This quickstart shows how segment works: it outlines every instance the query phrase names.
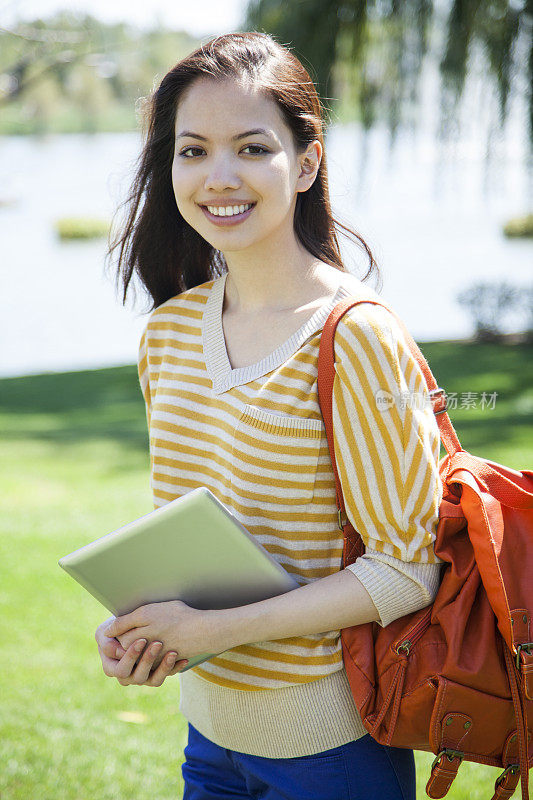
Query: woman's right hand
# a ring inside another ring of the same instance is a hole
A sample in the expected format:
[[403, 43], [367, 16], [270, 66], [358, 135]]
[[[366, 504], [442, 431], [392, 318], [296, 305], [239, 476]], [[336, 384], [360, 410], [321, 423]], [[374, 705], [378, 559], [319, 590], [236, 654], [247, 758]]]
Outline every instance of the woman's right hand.
[[188, 663], [186, 659], [177, 660], [177, 653], [167, 653], [154, 670], [154, 664], [161, 655], [162, 644], [154, 641], [146, 647], [147, 643], [146, 639], [135, 639], [127, 649], [123, 648], [117, 639], [106, 635], [105, 631], [114, 617], [110, 617], [96, 629], [95, 637], [104, 673], [110, 677], [116, 677], [121, 685], [145, 685], [155, 687], [160, 687], [166, 678], [177, 673]]

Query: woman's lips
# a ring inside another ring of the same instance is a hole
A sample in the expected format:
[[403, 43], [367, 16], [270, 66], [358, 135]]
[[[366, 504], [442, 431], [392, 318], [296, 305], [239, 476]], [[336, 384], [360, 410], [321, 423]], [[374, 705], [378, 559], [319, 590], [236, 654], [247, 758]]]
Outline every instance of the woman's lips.
[[226, 217], [227, 216], [218, 216], [213, 214], [204, 206], [200, 206], [208, 219], [215, 224], [221, 226], [228, 226], [235, 225], [245, 220], [251, 213], [255, 207], [255, 202], [252, 207], [242, 213]]

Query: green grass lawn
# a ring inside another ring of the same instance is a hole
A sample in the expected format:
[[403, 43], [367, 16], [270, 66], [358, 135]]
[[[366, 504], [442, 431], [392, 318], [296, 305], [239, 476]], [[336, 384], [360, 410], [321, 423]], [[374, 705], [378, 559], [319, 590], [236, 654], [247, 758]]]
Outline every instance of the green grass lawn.
[[[180, 766], [186, 741], [186, 722], [178, 713], [178, 678], [170, 678], [161, 688], [123, 687], [103, 675], [93, 636], [95, 628], [109, 614], [57, 566], [58, 557], [152, 510], [145, 412], [135, 366], [0, 380], [0, 474], [3, 490], [0, 496], [0, 564], [0, 641], [3, 682], [0, 722], [0, 797], [4, 800], [166, 800], [180, 798], [183, 790]], [[533, 450], [533, 380], [530, 355], [525, 346], [483, 345], [438, 342], [421, 346], [441, 386], [455, 392], [499, 392], [493, 409], [456, 409], [450, 414], [465, 449], [516, 468], [532, 468], [528, 456]], [[478, 800], [490, 798], [498, 770], [464, 763], [448, 798]], [[418, 797], [423, 799], [432, 755], [417, 752]]]

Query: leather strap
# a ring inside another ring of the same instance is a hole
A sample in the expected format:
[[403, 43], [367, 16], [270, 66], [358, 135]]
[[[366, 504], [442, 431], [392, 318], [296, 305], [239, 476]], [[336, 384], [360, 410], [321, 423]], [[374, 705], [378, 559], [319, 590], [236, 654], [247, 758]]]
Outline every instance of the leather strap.
[[527, 717], [522, 706], [521, 691], [516, 673], [516, 668], [509, 648], [504, 644], [504, 650], [505, 662], [510, 685], [517, 727], [519, 754], [520, 777], [521, 781], [522, 800], [529, 800], [528, 780], [529, 772], [528, 744], [529, 736], [529, 732], [527, 726]]
[[429, 780], [426, 786], [426, 793], [431, 798], [443, 798], [449, 790], [453, 781], [457, 774], [462, 758], [457, 755], [451, 756], [444, 751], [434, 760]]
[[495, 792], [491, 800], [509, 800], [514, 793], [519, 780], [520, 780], [520, 771], [516, 764], [506, 768], [506, 770], [496, 779], [495, 786]]
[[512, 623], [513, 645], [517, 646], [518, 645], [532, 641], [530, 625], [530, 615], [528, 609], [524, 608], [515, 608], [510, 611]]
[[[518, 764], [519, 756], [519, 744], [517, 730], [511, 732], [508, 736], [503, 749], [502, 758], [502, 763], [505, 768], [503, 773], [496, 778], [495, 787], [495, 791], [492, 800], [508, 800], [514, 793], [520, 777], [520, 769]], [[528, 741], [532, 735], [528, 733]]]
[[398, 717], [405, 679], [407, 667], [407, 659], [404, 655], [397, 666], [396, 671], [392, 680], [386, 697], [383, 701], [379, 713], [373, 722], [372, 728], [369, 733], [374, 737], [388, 710], [392, 702], [392, 709], [386, 739], [383, 743], [387, 745], [391, 745]]
[[527, 700], [533, 700], [533, 653], [529, 653], [524, 650], [520, 650], [519, 658], [522, 689]]

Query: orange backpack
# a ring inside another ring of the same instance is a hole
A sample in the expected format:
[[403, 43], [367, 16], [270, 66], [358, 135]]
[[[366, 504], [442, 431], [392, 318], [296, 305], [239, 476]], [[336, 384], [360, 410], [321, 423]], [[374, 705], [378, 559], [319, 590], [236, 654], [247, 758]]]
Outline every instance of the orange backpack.
[[520, 472], [463, 451], [446, 410], [446, 393], [438, 386], [425, 359], [400, 318], [383, 301], [346, 298], [335, 306], [323, 328], [318, 361], [318, 392], [335, 477], [339, 524], [344, 533], [343, 568], [352, 563], [364, 552], [363, 540], [347, 519], [335, 458], [332, 416], [332, 396], [334, 376], [334, 334], [341, 316], [360, 302], [371, 302], [387, 309], [398, 321], [411, 351], [423, 372], [447, 455], [438, 462], [443, 491], [434, 546], [435, 552], [444, 562], [440, 587], [433, 604], [393, 621], [384, 628], [373, 622], [341, 630], [343, 659], [354, 699], [366, 729], [381, 744], [432, 752], [436, 755], [425, 791], [430, 798], [445, 797], [463, 759], [504, 769], [496, 780], [493, 800], [510, 798], [521, 778], [522, 799], [528, 800], [528, 774], [531, 758], [527, 752], [533, 726], [533, 632], [530, 628], [533, 609], [533, 471]]

